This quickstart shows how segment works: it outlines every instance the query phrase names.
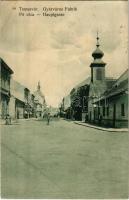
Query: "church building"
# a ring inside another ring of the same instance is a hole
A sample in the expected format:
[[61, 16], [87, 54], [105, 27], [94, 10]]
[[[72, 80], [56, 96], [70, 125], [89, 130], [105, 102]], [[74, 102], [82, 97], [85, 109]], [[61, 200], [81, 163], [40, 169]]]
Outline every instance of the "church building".
[[[96, 124], [101, 126], [116, 127], [126, 127], [128, 119], [127, 116], [128, 105], [127, 104], [128, 96], [127, 98], [128, 78], [128, 74], [127, 69], [123, 76], [122, 74], [119, 79], [115, 79], [110, 77], [106, 77], [105, 72], [106, 64], [102, 59], [104, 55], [104, 54], [100, 48], [99, 39], [98, 34], [97, 36], [97, 40], [96, 49], [92, 54], [93, 59], [94, 59], [90, 66], [91, 70], [91, 77], [89, 93], [88, 106], [88, 122]], [[121, 84], [124, 88], [124, 91], [122, 92]]]
[[35, 98], [34, 96], [35, 108], [35, 117], [40, 118], [42, 117], [44, 113], [46, 108], [46, 104], [45, 97], [41, 91], [40, 81], [39, 83], [38, 81], [38, 84], [37, 89], [34, 93]]

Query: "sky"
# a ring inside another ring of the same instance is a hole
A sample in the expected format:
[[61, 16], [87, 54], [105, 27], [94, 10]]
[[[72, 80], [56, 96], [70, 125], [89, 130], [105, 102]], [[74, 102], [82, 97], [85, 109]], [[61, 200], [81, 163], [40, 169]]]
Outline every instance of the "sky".
[[[27, 2], [23, 1], [18, 2], [16, 1], [8, 2], [10, 1], [0, 1], [0, 56], [8, 65], [14, 71], [13, 78], [30, 89], [32, 92], [36, 90], [37, 83], [40, 81], [42, 91], [45, 96], [48, 105], [57, 106], [65, 95], [69, 93], [73, 87], [87, 78], [90, 74], [90, 64], [93, 59], [91, 55], [96, 47], [96, 34], [98, 29], [100, 40], [100, 47], [104, 54], [103, 61], [107, 63], [106, 68], [106, 76], [119, 77], [128, 67], [128, 54], [127, 50], [128, 40], [128, 1], [110, 1], [102, 2], [91, 1], [80, 2], [74, 1], [70, 2], [66, 1], [49, 2], [45, 1], [36, 1], [38, 2], [31, 1]], [[65, 13], [65, 17], [49, 17], [37, 16], [33, 17], [19, 16], [19, 7], [29, 8], [30, 7], [37, 7], [40, 13], [43, 7], [76, 7], [77, 11]], [[16, 6], [16, 10], [11, 9]]]

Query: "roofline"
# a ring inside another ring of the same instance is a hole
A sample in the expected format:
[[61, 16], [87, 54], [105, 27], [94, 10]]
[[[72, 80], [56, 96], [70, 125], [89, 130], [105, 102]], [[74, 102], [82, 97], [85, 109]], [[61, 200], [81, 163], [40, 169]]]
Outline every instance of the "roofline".
[[117, 79], [118, 78], [110, 77], [105, 77], [106, 81], [116, 81]]
[[12, 69], [8, 66], [2, 58], [0, 58], [0, 63], [2, 64], [3, 63], [5, 68], [8, 69], [11, 74], [13, 74], [14, 73]]
[[[79, 83], [73, 88], [76, 89], [82, 86], [89, 85], [90, 83], [90, 81], [91, 77], [89, 75], [88, 77]], [[89, 83], [83, 83], [88, 80], [89, 78]], [[81, 86], [81, 84], [82, 84], [82, 85]]]
[[117, 92], [111, 93], [112, 94], [102, 96], [102, 97], [94, 102], [95, 103], [100, 102], [98, 101], [103, 101], [104, 99], [113, 97], [114, 96], [118, 95], [127, 91], [128, 91], [128, 88], [126, 88], [122, 90]]
[[116, 79], [118, 80], [115, 81], [117, 81], [125, 74], [126, 74], [127, 71], [128, 73], [128, 68], [119, 76], [120, 77]]
[[19, 82], [13, 78], [10, 80], [14, 83], [18, 84], [24, 88], [24, 89], [27, 88], [27, 87]]
[[93, 66], [93, 68], [96, 67], [100, 68], [99, 67], [101, 68], [102, 66], [104, 68], [106, 64], [107, 63], [102, 62], [104, 63], [96, 63], [92, 62], [90, 65], [91, 69]]
[[18, 98], [20, 97], [15, 97], [16, 99], [17, 100], [23, 103], [24, 105], [25, 103], [26, 102], [20, 99]]

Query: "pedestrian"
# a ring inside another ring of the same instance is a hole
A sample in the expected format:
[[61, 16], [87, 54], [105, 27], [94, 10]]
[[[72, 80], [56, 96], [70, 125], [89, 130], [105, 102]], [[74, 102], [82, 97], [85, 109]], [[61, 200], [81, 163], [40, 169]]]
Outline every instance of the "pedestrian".
[[102, 116], [103, 115], [99, 114], [99, 124], [101, 127], [102, 120]]
[[86, 113], [85, 118], [85, 122], [88, 122], [88, 113]]
[[50, 113], [48, 113], [47, 116], [47, 125], [49, 125], [50, 121]]
[[7, 125], [11, 125], [11, 118], [9, 114], [7, 114], [5, 118], [5, 124]]

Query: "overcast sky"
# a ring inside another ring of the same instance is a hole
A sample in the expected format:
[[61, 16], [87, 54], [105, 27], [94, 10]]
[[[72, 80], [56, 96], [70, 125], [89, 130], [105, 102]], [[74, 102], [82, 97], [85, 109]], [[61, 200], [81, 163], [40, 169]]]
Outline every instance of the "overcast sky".
[[[106, 68], [106, 75], [118, 77], [124, 70], [128, 68], [127, 47], [127, 38], [128, 34], [127, 21], [128, 10], [126, 1], [103, 2], [103, 1], [96, 2], [92, 1], [78, 2], [39, 2], [23, 2], [25, 1], [17, 2], [4, 2], [0, 1], [0, 55], [5, 61], [14, 71], [13, 78], [26, 86], [33, 91], [36, 89], [37, 82], [40, 81], [42, 91], [46, 98], [47, 103], [57, 107], [63, 96], [67, 95], [70, 90], [77, 84], [81, 82], [89, 76], [90, 76], [90, 68], [89, 66], [92, 61], [91, 53], [95, 50], [96, 40], [96, 32], [99, 30], [101, 48], [104, 53], [103, 61], [107, 63]], [[19, 6], [26, 7], [36, 7], [40, 10], [44, 7], [62, 7], [66, 6], [77, 7], [77, 11], [66, 13], [65, 17], [45, 17], [41, 16], [29, 17], [18, 17]], [[16, 11], [11, 9], [16, 6]]]

